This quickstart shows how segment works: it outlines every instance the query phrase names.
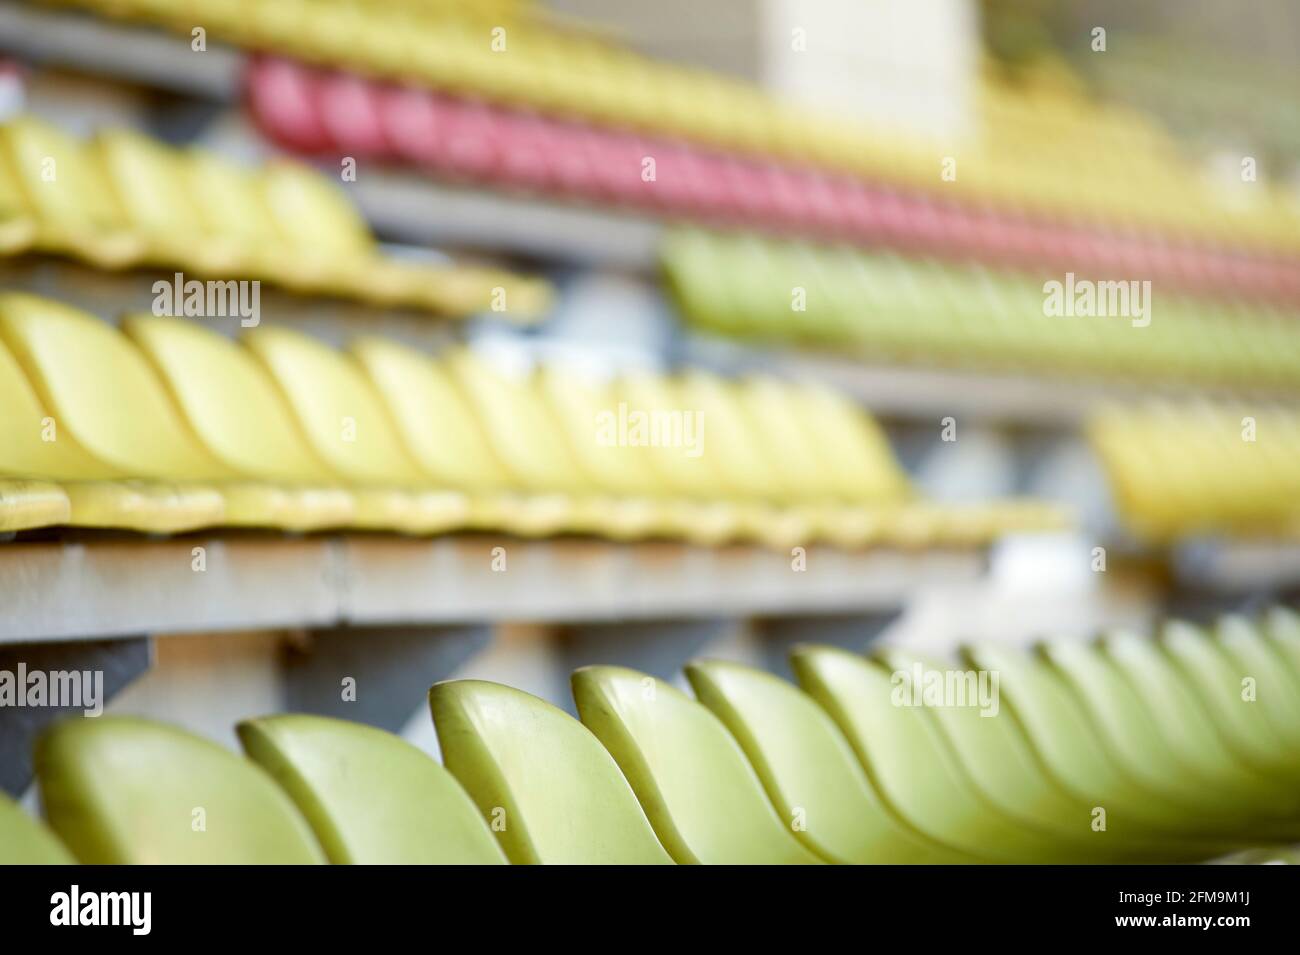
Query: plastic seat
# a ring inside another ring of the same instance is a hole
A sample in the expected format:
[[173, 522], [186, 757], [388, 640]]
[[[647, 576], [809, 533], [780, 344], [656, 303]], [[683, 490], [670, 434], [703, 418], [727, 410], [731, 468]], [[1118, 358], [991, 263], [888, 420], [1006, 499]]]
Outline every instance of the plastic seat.
[[794, 828], [794, 834], [811, 851], [830, 862], [869, 864], [933, 864], [977, 862], [977, 858], [930, 840], [897, 817], [883, 802], [836, 725], [808, 695], [773, 675], [734, 663], [710, 660], [692, 662], [685, 671], [696, 697], [726, 726], [749, 760], [781, 820], [801, 818], [804, 824]]
[[145, 249], [144, 239], [132, 229], [96, 157], [83, 143], [42, 121], [29, 117], [20, 117], [0, 125], [0, 150], [7, 153], [8, 165], [35, 215], [34, 246], [40, 250], [75, 255], [103, 268], [120, 268], [139, 260]]
[[1178, 852], [1189, 859], [1206, 859], [1242, 848], [1249, 840], [1223, 833], [1222, 821], [1189, 808], [1184, 801], [1166, 799], [1160, 791], [1144, 787], [1110, 751], [1077, 696], [1052, 667], [1022, 651], [989, 643], [962, 646], [962, 658], [969, 666], [1000, 673], [1000, 705], [1015, 718], [1016, 725], [1050, 775], [1070, 793], [1096, 807], [1105, 808], [1107, 829], [1120, 825], [1126, 831], [1145, 832], [1178, 845]]
[[184, 154], [169, 146], [137, 133], [121, 129], [100, 131], [89, 147], [97, 156], [132, 228], [142, 236], [147, 246], [145, 256], [148, 261], [164, 267], [179, 266], [205, 274], [241, 274], [246, 264], [246, 254], [239, 242], [205, 227], [184, 174]]
[[979, 792], [954, 757], [924, 708], [893, 705], [891, 677], [882, 666], [845, 651], [823, 647], [804, 647], [792, 652], [791, 661], [800, 684], [836, 722], [891, 810], [929, 838], [990, 861], [1025, 863], [1088, 861], [1072, 845], [1044, 835], [997, 811]]
[[1253, 622], [1241, 616], [1235, 615], [1221, 618], [1214, 631], [1214, 641], [1240, 673], [1253, 678], [1256, 703], [1263, 710], [1274, 731], [1298, 764], [1300, 764], [1300, 679], [1291, 672], [1275, 647], [1270, 644]]
[[39, 737], [33, 759], [45, 814], [53, 830], [82, 864], [306, 864], [326, 861], [310, 829], [289, 798], [259, 767], [214, 743], [166, 725], [135, 718], [107, 716], [93, 719], [71, 719], [57, 724]]
[[433, 685], [428, 696], [444, 764], [463, 786], [493, 830], [508, 859], [514, 864], [668, 864], [673, 861], [659, 842], [634, 793], [611, 756], [581, 723], [549, 704], [519, 690], [484, 681], [455, 681]]
[[[991, 710], [981, 709], [981, 700], [968, 700], [966, 705], [941, 705], [928, 708], [952, 752], [983, 795], [1004, 814], [1067, 845], [1083, 859], [1105, 862], [1132, 861], [1170, 861], [1184, 856], [1177, 846], [1121, 819], [1108, 820], [1105, 831], [1092, 830], [1094, 804], [1071, 793], [1048, 774], [1015, 724], [1013, 715], [1002, 712], [998, 698], [994, 696]], [[904, 675], [903, 688], [908, 692], [917, 665], [924, 671], [943, 673], [952, 667], [900, 650], [883, 650], [877, 657], [896, 674]]]
[[[1211, 711], [1156, 641], [1132, 634], [1114, 634], [1106, 637], [1101, 644], [1103, 652], [1117, 670], [1123, 673], [1137, 696], [1147, 703], [1147, 712], [1182, 759], [1189, 765], [1203, 767], [1206, 772], [1244, 784], [1250, 791], [1242, 803], [1262, 802], [1265, 808], [1291, 806], [1293, 814], [1300, 815], [1300, 799], [1289, 785], [1283, 785], [1233, 750], [1228, 739], [1223, 736]], [[1269, 670], [1261, 669], [1266, 686], [1277, 675]]]
[[330, 862], [337, 864], [503, 864], [506, 859], [473, 803], [452, 776], [440, 764], [399, 737], [365, 725], [315, 716], [281, 715], [240, 722], [237, 732], [247, 756], [269, 773], [293, 801], [312, 828]]
[[1243, 680], [1255, 676], [1232, 662], [1205, 633], [1187, 623], [1169, 623], [1160, 634], [1160, 645], [1208, 708], [1225, 739], [1239, 757], [1258, 769], [1283, 781], [1293, 789], [1300, 774], [1300, 764], [1270, 719], [1267, 710], [1257, 702], [1247, 702]]
[[[259, 496], [265, 503], [265, 521], [277, 527], [297, 531], [346, 526], [352, 522], [356, 506], [352, 495], [343, 488], [330, 486], [334, 478], [306, 443], [265, 369], [246, 351], [228, 339], [191, 321], [138, 314], [124, 319], [122, 329], [144, 355], [165, 384], [189, 430], [212, 456], [232, 471], [268, 485], [245, 493]], [[225, 487], [226, 498], [240, 495], [240, 489]]]
[[[216, 522], [250, 526], [276, 526], [281, 519], [296, 527], [315, 502], [309, 497], [295, 503], [283, 490], [253, 481], [209, 451], [197, 440], [176, 408], [164, 384], [130, 340], [113, 327], [84, 313], [38, 299], [28, 299], [0, 311], [0, 332], [48, 404], [59, 426], [95, 457], [117, 472], [192, 486], [192, 493], [211, 495], [218, 509]], [[339, 508], [326, 496], [331, 521]]]
[[423, 533], [441, 532], [463, 525], [468, 509], [464, 496], [453, 491], [433, 489], [400, 442], [388, 412], [355, 360], [299, 332], [262, 326], [243, 336], [245, 345], [275, 380], [312, 451], [348, 484], [356, 502], [355, 526]]
[[75, 860], [53, 834], [38, 820], [26, 814], [17, 804], [0, 793], [0, 865], [36, 865], [73, 864]]
[[410, 348], [385, 339], [369, 337], [354, 340], [350, 350], [391, 412], [402, 442], [429, 481], [466, 492], [469, 510], [465, 520], [470, 526], [506, 530], [528, 536], [552, 533], [564, 526], [571, 508], [568, 498], [553, 495], [519, 494], [516, 479], [505, 469], [478, 422], [472, 406], [444, 364]]
[[636, 793], [661, 842], [678, 863], [775, 864], [813, 864], [825, 861], [805, 847], [792, 832], [798, 818], [780, 819], [768, 800], [758, 779], [735, 740], [706, 708], [660, 680], [625, 668], [598, 666], [579, 669], [572, 676], [573, 693], [582, 721], [613, 756]]
[[1215, 818], [1224, 830], [1268, 838], [1300, 836], [1300, 818], [1289, 824], [1284, 820], [1295, 811], [1295, 803], [1281, 787], [1268, 787], [1266, 780], [1247, 781], [1233, 775], [1229, 766], [1204, 758], [1195, 762], [1181, 750], [1194, 750], [1197, 742], [1181, 747], [1172, 745], [1146, 711], [1142, 698], [1115, 673], [1095, 647], [1078, 641], [1057, 640], [1043, 644], [1040, 651], [1079, 696], [1103, 740], [1130, 774], [1167, 799], [1183, 803], [1204, 816]]
[[[149, 411], [136, 420], [115, 415], [115, 403], [102, 400], [104, 394], [117, 392], [116, 370], [110, 368], [113, 355], [120, 357], [121, 342], [112, 340], [118, 333], [94, 319], [54, 302], [18, 293], [0, 295], [0, 399], [7, 411], [0, 419], [0, 470], [15, 476], [58, 483], [67, 500], [67, 513], [48, 489], [35, 485], [33, 505], [56, 522], [85, 527], [112, 527], [156, 533], [176, 532], [220, 523], [226, 512], [225, 500], [215, 489], [191, 482], [173, 483], [167, 479], [140, 480], [129, 451], [115, 461], [100, 456], [98, 447], [107, 444], [110, 455], [124, 443], [138, 442], [144, 451], [142, 464], [153, 460], [148, 450], [154, 440]], [[127, 373], [144, 377], [123, 387], [125, 396], [150, 388], [149, 371], [126, 358]], [[82, 441], [79, 430], [90, 428], [90, 441]], [[109, 356], [101, 360], [97, 350], [102, 344]], [[166, 410], [158, 415], [167, 428]], [[103, 423], [110, 431], [95, 431]]]

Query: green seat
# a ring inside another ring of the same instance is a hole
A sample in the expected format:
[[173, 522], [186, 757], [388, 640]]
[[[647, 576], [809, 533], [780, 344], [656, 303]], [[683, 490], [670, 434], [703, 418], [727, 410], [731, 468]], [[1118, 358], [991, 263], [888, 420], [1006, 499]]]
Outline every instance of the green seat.
[[1204, 632], [1186, 623], [1176, 622], [1166, 625], [1160, 637], [1161, 646], [1210, 711], [1225, 740], [1242, 759], [1260, 771], [1275, 776], [1293, 786], [1300, 777], [1300, 761], [1290, 752], [1258, 700], [1249, 701], [1242, 681], [1248, 676], [1256, 677], [1232, 662]]
[[1250, 621], [1240, 616], [1233, 615], [1222, 618], [1215, 629], [1214, 640], [1225, 656], [1242, 674], [1251, 676], [1255, 681], [1256, 705], [1263, 710], [1277, 737], [1289, 752], [1292, 762], [1300, 768], [1300, 678], [1291, 672], [1281, 654]]
[[1214, 834], [1213, 823], [1180, 802], [1170, 802], [1132, 777], [1106, 747], [1083, 706], [1059, 674], [1041, 660], [1016, 649], [989, 643], [962, 646], [962, 660], [976, 668], [1000, 673], [1000, 707], [1009, 712], [1047, 772], [1067, 791], [1106, 812], [1106, 827], [1148, 831], [1157, 838], [1176, 840], [1179, 855], [1191, 859], [1207, 859], [1240, 848], [1247, 843]]
[[734, 663], [713, 660], [693, 662], [685, 671], [697, 698], [721, 721], [740, 745], [781, 819], [802, 819], [793, 832], [805, 846], [826, 860], [839, 863], [933, 864], [974, 862], [978, 859], [922, 836], [893, 813], [877, 793], [839, 729], [806, 693], [769, 673]]
[[925, 708], [894, 705], [892, 676], [879, 664], [843, 650], [826, 647], [800, 647], [790, 655], [799, 683], [837, 723], [890, 808], [914, 827], [934, 839], [990, 861], [1028, 863], [1080, 861], [1080, 854], [1068, 845], [1029, 828], [997, 811], [981, 794], [955, 758]]
[[285, 793], [256, 765], [210, 741], [166, 725], [129, 717], [103, 717], [94, 719], [71, 719], [55, 725], [39, 737], [35, 752], [35, 767], [44, 810], [50, 825], [79, 861], [90, 864], [301, 864], [325, 861], [311, 830]]
[[1262, 773], [1239, 756], [1220, 732], [1211, 713], [1156, 641], [1133, 634], [1111, 634], [1099, 645], [1112, 665], [1126, 677], [1134, 695], [1144, 701], [1149, 716], [1178, 755], [1188, 764], [1201, 767], [1205, 772], [1234, 781], [1248, 790], [1245, 797], [1246, 803], [1261, 803], [1266, 810], [1274, 806], [1290, 807], [1289, 814], [1300, 815], [1300, 792]]
[[[1167, 861], [1179, 855], [1167, 844], [1121, 822], [1102, 831], [1094, 829], [1093, 804], [1062, 787], [1046, 771], [1017, 727], [1011, 714], [1002, 711], [998, 697], [992, 697], [984, 708], [976, 694], [964, 702], [968, 704], [929, 707], [938, 729], [981, 794], [1001, 812], [1069, 847], [1078, 858], [1101, 862], [1142, 861]], [[954, 667], [918, 657], [906, 651], [894, 649], [881, 652], [877, 658], [903, 680], [904, 688], [910, 689], [916, 664], [925, 672], [944, 672]], [[978, 678], [978, 671], [970, 669], [969, 673]], [[1000, 681], [995, 692], [1000, 696]]]
[[739, 864], [814, 864], [824, 861], [808, 850], [792, 832], [798, 818], [779, 818], [737, 742], [707, 709], [664, 682], [635, 671], [619, 667], [598, 666], [581, 668], [572, 675], [573, 695], [583, 722], [612, 754], [635, 791], [663, 845], [678, 863]]
[[54, 835], [38, 820], [28, 815], [15, 803], [0, 794], [0, 865], [28, 865], [69, 864], [75, 861]]
[[249, 720], [238, 725], [238, 734], [247, 755], [278, 782], [310, 824], [330, 861], [336, 864], [502, 864], [506, 860], [473, 803], [452, 776], [441, 765], [403, 739], [373, 727], [329, 718], [292, 714]]
[[579, 721], [528, 693], [490, 682], [467, 680], [438, 683], [429, 690], [429, 700], [444, 763], [472, 798], [491, 827], [508, 859], [515, 864], [669, 864], [672, 860], [660, 844], [633, 792], [611, 756]]
[[1232, 767], [1219, 764], [1203, 748], [1197, 757], [1198, 739], [1183, 743], [1183, 735], [1166, 736], [1150, 714], [1144, 699], [1115, 672], [1095, 646], [1076, 640], [1058, 640], [1040, 645], [1044, 658], [1061, 673], [1083, 703], [1103, 741], [1130, 774], [1171, 801], [1181, 802], [1212, 821], [1219, 831], [1255, 836], [1300, 834], [1300, 829], [1284, 823], [1285, 809], [1272, 814], [1268, 810], [1288, 794], [1278, 790], [1264, 791], [1257, 783], [1232, 776]]

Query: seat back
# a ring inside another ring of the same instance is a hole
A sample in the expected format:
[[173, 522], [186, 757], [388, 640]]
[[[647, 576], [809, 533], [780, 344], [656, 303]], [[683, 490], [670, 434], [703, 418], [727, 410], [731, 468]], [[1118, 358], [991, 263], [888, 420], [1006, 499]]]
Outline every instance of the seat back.
[[386, 407], [372, 387], [360, 365], [350, 357], [302, 333], [283, 328], [263, 326], [248, 332], [243, 342], [276, 382], [314, 452], [335, 472], [350, 481], [363, 484], [414, 485], [428, 483], [403, 446]]
[[330, 861], [336, 864], [504, 864], [505, 858], [475, 806], [453, 777], [437, 762], [401, 738], [373, 727], [329, 718], [292, 714], [249, 720], [238, 725], [238, 735], [247, 755], [274, 778], [306, 818]]
[[801, 686], [826, 710], [843, 732], [879, 792], [893, 811], [931, 838], [987, 859], [1025, 862], [1069, 859], [1069, 853], [1012, 822], [985, 801], [957, 762], [922, 706], [899, 705], [891, 675], [879, 664], [838, 649], [826, 647], [800, 647], [791, 654], [791, 662]]
[[[667, 489], [648, 466], [647, 449], [644, 445], [622, 441], [619, 433], [619, 398], [612, 383], [583, 375], [571, 369], [548, 366], [537, 370], [538, 388], [559, 426], [568, 437], [568, 446], [584, 471], [603, 492], [635, 496], [661, 496]], [[602, 427], [607, 433], [602, 437]]]
[[1043, 657], [1075, 692], [1108, 746], [1131, 774], [1153, 790], [1164, 791], [1171, 785], [1180, 788], [1197, 775], [1177, 757], [1175, 750], [1152, 719], [1138, 694], [1125, 682], [1120, 679], [1094, 644], [1064, 639], [1049, 641], [1039, 646]]
[[37, 739], [35, 766], [43, 807], [50, 825], [80, 862], [92, 864], [296, 864], [324, 862], [324, 857], [307, 823], [281, 789], [256, 765], [214, 743], [175, 728], [142, 719], [108, 716], [92, 719], [72, 719], [56, 724]]
[[[0, 472], [59, 480], [82, 480], [121, 477], [124, 473], [97, 459], [78, 443], [72, 435], [60, 430], [59, 423], [42, 402], [21, 367], [6, 346], [0, 334], [0, 406], [6, 410], [0, 417]], [[0, 297], [0, 316], [15, 302], [9, 294]], [[57, 440], [45, 440], [45, 435], [52, 435]]]
[[1007, 815], [1024, 820], [1063, 841], [1073, 843], [1080, 853], [1114, 858], [1122, 852], [1115, 839], [1102, 839], [1092, 829], [1091, 805], [1064, 790], [1044, 770], [1009, 713], [1003, 713], [1000, 703], [1000, 682], [993, 684], [991, 671], [966, 671], [899, 649], [882, 650], [877, 657], [909, 691], [919, 668], [923, 695], [930, 673], [951, 684], [961, 699], [944, 699], [929, 709], [938, 728], [964, 770], [985, 797]]
[[695, 695], [727, 728], [749, 760], [781, 820], [800, 820], [794, 834], [811, 850], [828, 861], [848, 863], [930, 863], [974, 861], [971, 857], [929, 840], [893, 815], [880, 798], [839, 729], [813, 699], [796, 687], [766, 672], [730, 662], [712, 660], [692, 662], [685, 671]]
[[329, 471], [308, 445], [268, 372], [249, 352], [227, 338], [190, 320], [137, 314], [124, 319], [123, 332], [134, 342], [167, 386], [187, 424], [205, 448], [235, 472], [267, 480], [303, 482], [329, 480]]
[[1125, 676], [1131, 688], [1147, 702], [1147, 712], [1182, 759], [1217, 775], [1255, 779], [1255, 784], [1269, 789], [1268, 781], [1258, 777], [1223, 740], [1209, 710], [1154, 640], [1133, 634], [1110, 634], [1101, 642], [1101, 649], [1115, 668]]
[[314, 254], [327, 253], [334, 256], [347, 256], [364, 259], [375, 254], [375, 243], [364, 220], [339, 189], [314, 170], [293, 162], [281, 161], [269, 164], [259, 176], [261, 193], [275, 223], [289, 244], [311, 250]]
[[614, 757], [636, 793], [663, 845], [678, 863], [776, 864], [820, 862], [792, 833], [799, 817], [779, 818], [735, 740], [707, 709], [666, 683], [633, 670], [606, 666], [580, 668], [572, 677], [573, 694], [582, 720]]
[[351, 351], [392, 413], [404, 444], [424, 472], [433, 480], [466, 490], [489, 490], [509, 487], [510, 477], [492, 450], [469, 402], [457, 389], [447, 370], [438, 362], [406, 346], [378, 337], [366, 337], [353, 341]]
[[10, 167], [43, 224], [82, 234], [106, 233], [126, 229], [127, 221], [97, 157], [84, 143], [43, 121], [24, 116], [0, 125], [0, 148], [7, 151]]
[[592, 490], [592, 481], [581, 470], [564, 435], [544, 404], [532, 372], [496, 367], [490, 359], [473, 354], [467, 349], [457, 349], [444, 354], [442, 363], [468, 401], [483, 428], [493, 452], [521, 487], [534, 492], [580, 493]]
[[208, 453], [185, 427], [165, 388], [143, 357], [117, 329], [95, 317], [60, 303], [14, 292], [0, 299], [0, 334], [61, 430], [110, 468], [123, 473], [170, 480], [206, 480], [234, 476], [232, 472]]
[[1261, 630], [1244, 617], [1232, 615], [1221, 618], [1215, 630], [1214, 639], [1226, 656], [1244, 674], [1254, 678], [1257, 704], [1263, 710], [1278, 736], [1292, 753], [1300, 754], [1300, 679], [1290, 671], [1280, 653], [1264, 636]]
[[38, 820], [28, 815], [16, 804], [0, 793], [0, 865], [28, 865], [69, 864], [75, 861], [58, 839]]
[[135, 132], [123, 129], [99, 131], [92, 146], [98, 157], [128, 220], [136, 227], [155, 235], [167, 234], [175, 240], [185, 236], [195, 241], [200, 235], [197, 208], [182, 174], [180, 153], [165, 144]]
[[637, 799], [612, 757], [581, 723], [547, 703], [521, 691], [485, 681], [465, 680], [437, 684], [430, 689], [429, 700], [444, 763], [477, 805], [481, 816], [487, 819], [508, 859], [515, 864], [558, 863], [585, 864], [659, 864], [673, 861], [660, 844]]
[[1186, 623], [1174, 622], [1166, 625], [1160, 637], [1160, 645], [1173, 661], [1181, 674], [1212, 712], [1214, 721], [1234, 751], [1253, 764], [1291, 776], [1297, 775], [1294, 760], [1288, 755], [1265, 710], [1249, 701], [1245, 679], [1254, 676], [1232, 662], [1206, 633]]

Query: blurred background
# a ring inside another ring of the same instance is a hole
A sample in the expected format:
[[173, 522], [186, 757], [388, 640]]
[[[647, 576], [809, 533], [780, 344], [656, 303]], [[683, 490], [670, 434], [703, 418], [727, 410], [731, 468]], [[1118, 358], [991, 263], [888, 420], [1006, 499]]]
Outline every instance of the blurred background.
[[[337, 348], [374, 335], [435, 356], [464, 347], [509, 380], [606, 381], [628, 375], [784, 382], [832, 390], [876, 421], [924, 516], [886, 531], [632, 534], [562, 524], [528, 536], [506, 525], [427, 535], [256, 532], [208, 527], [173, 535], [96, 531], [58, 523], [12, 530], [0, 548], [0, 659], [56, 668], [105, 667], [114, 711], [166, 718], [233, 745], [233, 722], [255, 713], [302, 709], [372, 722], [436, 750], [422, 694], [432, 679], [475, 677], [510, 683], [571, 709], [567, 674], [587, 662], [622, 663], [673, 679], [690, 656], [724, 656], [783, 670], [785, 649], [803, 639], [857, 647], [884, 640], [944, 654], [962, 640], [1091, 635], [1295, 602], [1300, 582], [1300, 9], [1282, 0], [1240, 6], [1207, 0], [1032, 2], [904, 0], [548, 0], [74, 0], [0, 3], [0, 283], [118, 321], [217, 240], [257, 243], [222, 197], [192, 183], [175, 200], [204, 205], [205, 229], [167, 235], [174, 208], [146, 173], [147, 142], [257, 170], [286, 156], [312, 167], [347, 215], [308, 220], [277, 206], [277, 227], [308, 249], [342, 248], [331, 230], [359, 230], [368, 257], [434, 276], [422, 297], [372, 295], [365, 274], [336, 282], [266, 271], [258, 329], [286, 326]], [[42, 200], [35, 165], [52, 144], [83, 144], [103, 166], [65, 206]], [[1122, 282], [1133, 294], [1120, 313], [1050, 313], [1048, 283]], [[500, 457], [541, 439], [527, 415], [492, 422], [493, 394], [469, 396]], [[5, 788], [24, 791], [31, 725], [0, 727]], [[800, 453], [756, 410], [748, 432], [768, 443], [770, 468]], [[151, 257], [110, 254], [111, 231], [157, 232]], [[709, 501], [745, 497], [722, 459]], [[781, 419], [812, 430], [813, 405], [787, 404]], [[508, 288], [514, 307], [499, 310], [482, 291]], [[229, 338], [244, 331], [229, 320], [204, 324]], [[193, 547], [205, 548], [206, 572], [192, 573]], [[212, 278], [254, 277], [208, 263]], [[344, 679], [355, 679], [356, 701], [339, 701]]]

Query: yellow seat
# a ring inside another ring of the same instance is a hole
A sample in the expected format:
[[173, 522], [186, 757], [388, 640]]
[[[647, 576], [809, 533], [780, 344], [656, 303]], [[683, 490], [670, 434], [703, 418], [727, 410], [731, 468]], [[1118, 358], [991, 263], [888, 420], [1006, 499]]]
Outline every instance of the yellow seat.
[[353, 520], [356, 504], [351, 494], [334, 484], [336, 479], [310, 449], [264, 368], [245, 350], [224, 337], [188, 320], [141, 315], [125, 318], [122, 331], [136, 344], [165, 384], [189, 430], [208, 453], [233, 472], [263, 484], [222, 486], [228, 501], [238, 496], [261, 496], [268, 524], [296, 532], [347, 525]]
[[440, 363], [408, 347], [377, 337], [367, 337], [354, 341], [350, 349], [391, 412], [402, 441], [429, 482], [465, 491], [468, 502], [467, 525], [474, 528], [504, 530], [530, 537], [552, 533], [563, 526], [569, 512], [568, 499], [552, 495], [523, 494], [490, 445], [466, 397], [458, 389], [447, 369]]
[[9, 167], [35, 216], [34, 247], [40, 250], [74, 255], [102, 268], [121, 268], [140, 260], [145, 250], [145, 241], [131, 227], [94, 154], [79, 141], [48, 124], [30, 117], [20, 117], [0, 126], [0, 150], [5, 152]]
[[[106, 383], [99, 372], [111, 363], [95, 355], [96, 336], [74, 347], [77, 369], [66, 374], [58, 372], [64, 337], [78, 338], [86, 323], [98, 324], [96, 320], [57, 303], [16, 292], [0, 296], [0, 403], [7, 411], [0, 419], [0, 471], [16, 476], [60, 483], [70, 508], [65, 515], [56, 504], [50, 518], [76, 526], [118, 528], [158, 533], [176, 532], [219, 523], [226, 511], [223, 496], [208, 486], [172, 483], [170, 476], [150, 475], [99, 457], [96, 448], [83, 442], [79, 428], [96, 426], [95, 416], [111, 416], [117, 405], [102, 396], [116, 393], [116, 379]], [[148, 443], [151, 414], [117, 424]], [[116, 333], [102, 326], [110, 340]]]
[[197, 203], [184, 173], [185, 155], [170, 146], [134, 132], [119, 129], [100, 131], [92, 145], [127, 219], [147, 243], [149, 262], [162, 266], [189, 269], [208, 274], [240, 274], [245, 264], [245, 256], [237, 242], [204, 226]]
[[453, 490], [434, 488], [404, 447], [386, 408], [357, 361], [305, 335], [282, 328], [260, 327], [246, 335], [243, 342], [276, 382], [310, 447], [322, 461], [351, 487], [357, 505], [354, 526], [422, 534], [441, 532], [465, 525], [469, 510], [465, 496]]

